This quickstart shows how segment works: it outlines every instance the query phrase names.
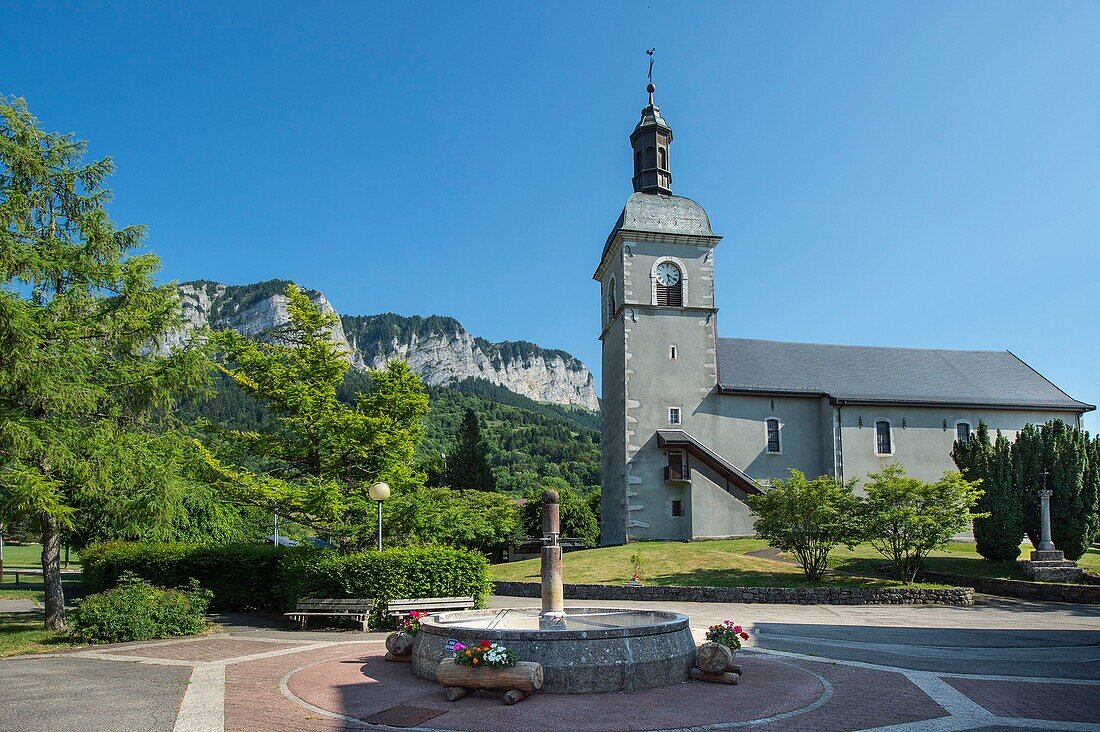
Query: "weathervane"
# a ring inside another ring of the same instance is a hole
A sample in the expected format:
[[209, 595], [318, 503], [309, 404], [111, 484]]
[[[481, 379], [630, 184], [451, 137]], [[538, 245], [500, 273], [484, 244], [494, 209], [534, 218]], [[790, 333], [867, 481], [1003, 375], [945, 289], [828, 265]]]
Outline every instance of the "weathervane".
[[654, 56], [655, 48], [651, 48], [646, 51], [646, 53], [649, 57], [648, 78], [649, 82], [652, 83], [652, 72], [654, 60]]

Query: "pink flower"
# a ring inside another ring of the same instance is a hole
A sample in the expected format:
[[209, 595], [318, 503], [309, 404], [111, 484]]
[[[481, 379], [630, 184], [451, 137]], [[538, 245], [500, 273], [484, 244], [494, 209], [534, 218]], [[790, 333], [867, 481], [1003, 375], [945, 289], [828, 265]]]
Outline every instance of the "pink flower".
[[741, 626], [737, 625], [733, 626], [733, 631], [736, 633], [741, 633], [743, 630]]
[[461, 643], [456, 643], [454, 646], [454, 650], [457, 651], [461, 651], [466, 649], [465, 645]]

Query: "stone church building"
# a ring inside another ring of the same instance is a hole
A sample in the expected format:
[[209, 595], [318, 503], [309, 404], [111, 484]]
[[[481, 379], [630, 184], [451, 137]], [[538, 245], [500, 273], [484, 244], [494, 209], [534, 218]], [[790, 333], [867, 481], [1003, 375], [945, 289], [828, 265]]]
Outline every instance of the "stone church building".
[[753, 519], [744, 497], [765, 489], [770, 478], [785, 478], [793, 467], [811, 477], [829, 473], [842, 479], [861, 478], [895, 460], [920, 479], [932, 480], [955, 467], [949, 454], [956, 439], [967, 439], [980, 420], [1010, 436], [1025, 425], [1059, 419], [1079, 427], [1081, 415], [1095, 407], [1073, 399], [1010, 352], [828, 345], [719, 337], [715, 299], [714, 249], [720, 242], [704, 209], [692, 199], [672, 195], [669, 150], [674, 134], [653, 101], [653, 85], [648, 86], [649, 102], [630, 138], [634, 159], [633, 192], [607, 239], [594, 278], [601, 286], [602, 396], [602, 540], [607, 545], [647, 539], [686, 539], [751, 535]]

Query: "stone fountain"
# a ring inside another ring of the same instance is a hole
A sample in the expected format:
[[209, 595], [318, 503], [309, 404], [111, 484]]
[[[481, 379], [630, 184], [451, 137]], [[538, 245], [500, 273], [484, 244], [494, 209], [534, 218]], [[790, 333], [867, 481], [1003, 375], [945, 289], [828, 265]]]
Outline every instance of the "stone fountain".
[[472, 610], [440, 613], [422, 620], [413, 649], [413, 670], [418, 677], [435, 680], [440, 660], [452, 655], [455, 643], [471, 645], [483, 640], [501, 643], [516, 651], [522, 660], [541, 663], [544, 675], [542, 692], [559, 694], [634, 691], [677, 684], [688, 679], [695, 659], [695, 645], [686, 616], [672, 612], [582, 607], [564, 608], [559, 498], [554, 490], [546, 490], [543, 495], [542, 524], [544, 546], [541, 551], [541, 608]]

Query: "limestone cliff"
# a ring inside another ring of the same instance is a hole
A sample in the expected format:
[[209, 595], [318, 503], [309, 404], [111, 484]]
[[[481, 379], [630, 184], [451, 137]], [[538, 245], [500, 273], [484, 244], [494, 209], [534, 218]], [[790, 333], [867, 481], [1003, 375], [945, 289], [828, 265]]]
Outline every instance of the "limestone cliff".
[[[394, 357], [407, 361], [427, 384], [443, 386], [473, 378], [483, 379], [539, 401], [582, 406], [594, 410], [599, 408], [592, 375], [583, 363], [564, 351], [544, 349], [526, 341], [489, 342], [471, 335], [456, 319], [442, 316], [407, 317], [387, 313], [370, 316], [342, 316], [332, 332], [336, 340], [347, 345], [354, 368], [377, 369]], [[207, 326], [215, 329], [232, 328], [246, 335], [257, 335], [287, 322], [285, 281], [273, 280], [250, 285], [232, 286], [206, 281], [185, 282], [179, 288], [187, 330]], [[306, 290], [312, 300], [327, 312], [336, 312], [320, 291]], [[176, 336], [177, 341], [186, 337], [186, 331]]]

